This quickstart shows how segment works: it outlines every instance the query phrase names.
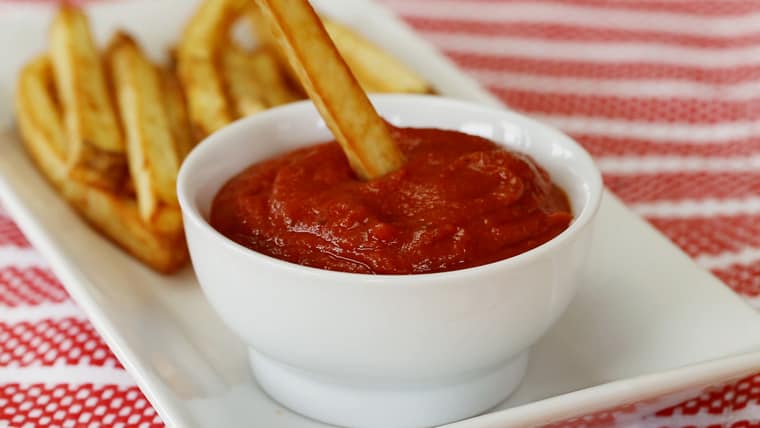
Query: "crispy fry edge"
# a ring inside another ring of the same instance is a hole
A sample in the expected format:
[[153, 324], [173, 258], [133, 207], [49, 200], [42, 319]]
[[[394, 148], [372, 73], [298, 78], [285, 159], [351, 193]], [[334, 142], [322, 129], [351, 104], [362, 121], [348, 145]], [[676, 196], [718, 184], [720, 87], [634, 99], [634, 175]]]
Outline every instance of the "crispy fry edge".
[[206, 0], [198, 8], [184, 29], [176, 51], [177, 67], [178, 75], [184, 89], [188, 107], [188, 111], [194, 138], [199, 141], [232, 121], [233, 117], [221, 68], [219, 53], [220, 48], [226, 41], [229, 27], [245, 4], [246, 0]]
[[50, 57], [53, 67], [53, 73], [63, 114], [63, 122], [67, 137], [68, 155], [66, 159], [72, 177], [96, 186], [111, 189], [119, 189], [126, 174], [126, 161], [123, 141], [106, 83], [105, 74], [91, 34], [88, 19], [81, 10], [65, 3], [54, 18], [50, 28]]
[[176, 191], [176, 178], [179, 167], [179, 158], [164, 101], [165, 96], [162, 92], [161, 77], [153, 64], [143, 53], [134, 39], [122, 32], [118, 32], [112, 39], [104, 55], [104, 61], [107, 65], [127, 143], [128, 165], [135, 188], [139, 210], [142, 217], [147, 223], [152, 223], [160, 205], [177, 206]]
[[104, 190], [70, 178], [65, 161], [55, 148], [48, 130], [57, 127], [62, 128], [62, 123], [51, 123], [50, 108], [58, 108], [50, 91], [41, 98], [33, 87], [53, 88], [49, 58], [42, 56], [31, 62], [22, 69], [15, 97], [16, 112], [23, 143], [32, 160], [50, 183], [83, 218], [87, 223], [156, 271], [167, 274], [175, 271], [186, 264], [189, 258], [185, 241], [179, 209], [168, 210], [159, 214], [162, 220], [156, 228], [150, 228], [141, 220], [134, 202]]

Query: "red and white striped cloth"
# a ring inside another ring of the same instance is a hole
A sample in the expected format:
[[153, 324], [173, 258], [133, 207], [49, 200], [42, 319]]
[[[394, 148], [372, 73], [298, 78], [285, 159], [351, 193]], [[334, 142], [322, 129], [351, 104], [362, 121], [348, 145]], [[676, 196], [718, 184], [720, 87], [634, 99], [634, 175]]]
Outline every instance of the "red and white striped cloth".
[[[760, 1], [654, 0], [629, 1], [575, 0], [382, 0], [454, 61], [513, 108], [550, 123], [572, 135], [592, 153], [604, 173], [606, 185], [629, 205], [751, 304], [760, 310]], [[163, 426], [159, 417], [41, 259], [8, 217], [0, 212], [0, 426], [33, 427]], [[648, 406], [628, 406], [551, 426], [720, 427], [760, 427], [760, 373], [713, 388], [676, 406], [652, 411]]]

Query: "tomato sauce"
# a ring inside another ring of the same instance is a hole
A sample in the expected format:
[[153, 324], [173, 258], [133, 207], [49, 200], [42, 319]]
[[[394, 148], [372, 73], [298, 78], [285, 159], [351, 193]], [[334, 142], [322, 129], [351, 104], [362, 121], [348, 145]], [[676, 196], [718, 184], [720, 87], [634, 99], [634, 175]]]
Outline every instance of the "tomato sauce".
[[393, 131], [407, 162], [401, 169], [373, 181], [359, 181], [351, 170], [339, 145], [333, 142], [306, 147], [250, 166], [227, 182], [213, 200], [210, 224], [228, 238], [255, 251], [298, 264], [336, 271], [383, 274], [409, 274], [448, 271], [487, 264], [525, 252], [553, 238], [568, 227], [572, 219], [571, 209], [565, 193], [552, 182], [548, 174], [528, 156], [507, 150], [486, 139], [457, 132], [432, 129], [397, 128]]

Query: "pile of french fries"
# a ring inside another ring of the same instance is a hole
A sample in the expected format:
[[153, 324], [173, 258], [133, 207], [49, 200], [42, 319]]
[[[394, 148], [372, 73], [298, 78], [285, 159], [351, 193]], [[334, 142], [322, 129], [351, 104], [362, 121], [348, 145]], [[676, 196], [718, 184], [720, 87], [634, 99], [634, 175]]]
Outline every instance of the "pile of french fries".
[[[137, 258], [161, 273], [170, 273], [185, 265], [188, 257], [175, 187], [180, 163], [198, 141], [235, 120], [275, 106], [306, 98], [266, 19], [250, 0], [205, 0], [187, 24], [167, 66], [152, 63], [131, 35], [118, 31], [102, 51], [95, 45], [86, 14], [74, 6], [62, 6], [51, 24], [48, 51], [29, 62], [20, 72], [15, 99], [18, 124], [27, 152], [58, 192], [94, 227]], [[404, 65], [344, 25], [322, 17], [328, 33], [363, 88], [370, 92], [431, 93], [429, 84]], [[258, 43], [255, 49], [244, 48], [231, 36], [231, 28], [241, 19], [251, 23]]]

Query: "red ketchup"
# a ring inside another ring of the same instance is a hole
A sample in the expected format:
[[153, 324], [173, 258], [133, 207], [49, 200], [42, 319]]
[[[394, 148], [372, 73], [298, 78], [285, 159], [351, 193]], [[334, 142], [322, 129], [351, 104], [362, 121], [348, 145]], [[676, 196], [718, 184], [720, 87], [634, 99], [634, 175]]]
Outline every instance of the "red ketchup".
[[567, 196], [530, 157], [506, 149], [486, 139], [457, 132], [434, 129], [396, 128], [394, 135], [408, 162], [400, 169], [373, 181], [359, 181], [351, 170], [338, 143], [330, 142], [307, 147], [250, 166], [227, 182], [213, 200], [210, 224], [228, 238], [255, 251], [283, 260], [311, 267], [344, 272], [384, 274], [411, 274], [449, 271], [482, 265], [511, 257], [541, 245], [565, 230], [573, 219]]

